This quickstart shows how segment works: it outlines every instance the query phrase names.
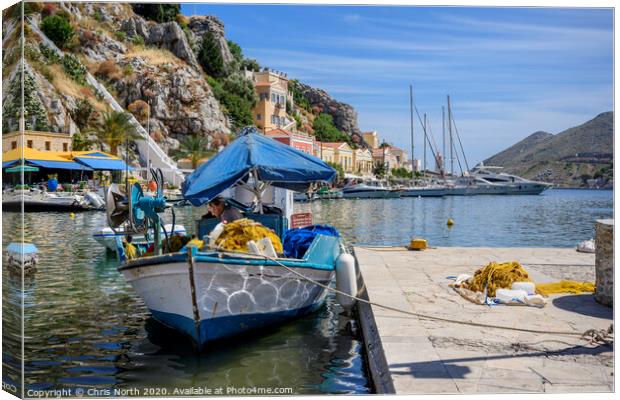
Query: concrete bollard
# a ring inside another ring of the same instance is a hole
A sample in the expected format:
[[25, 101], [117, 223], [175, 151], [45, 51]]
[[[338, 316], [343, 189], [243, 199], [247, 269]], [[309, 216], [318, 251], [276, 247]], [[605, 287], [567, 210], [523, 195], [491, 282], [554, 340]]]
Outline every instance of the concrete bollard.
[[607, 219], [605, 220], [597, 220], [595, 224], [595, 237], [596, 251], [595, 255], [596, 259], [595, 263], [596, 279], [596, 292], [595, 297], [596, 301], [604, 305], [613, 307], [614, 286], [613, 288], [614, 280], [613, 227], [614, 219]]

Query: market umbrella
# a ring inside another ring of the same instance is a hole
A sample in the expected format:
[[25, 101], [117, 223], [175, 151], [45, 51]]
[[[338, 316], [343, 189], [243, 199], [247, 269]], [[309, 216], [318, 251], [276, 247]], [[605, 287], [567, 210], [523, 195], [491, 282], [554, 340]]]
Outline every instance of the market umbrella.
[[28, 172], [38, 172], [40, 168], [28, 165], [18, 165], [16, 166], [5, 169], [5, 172], [9, 173]]

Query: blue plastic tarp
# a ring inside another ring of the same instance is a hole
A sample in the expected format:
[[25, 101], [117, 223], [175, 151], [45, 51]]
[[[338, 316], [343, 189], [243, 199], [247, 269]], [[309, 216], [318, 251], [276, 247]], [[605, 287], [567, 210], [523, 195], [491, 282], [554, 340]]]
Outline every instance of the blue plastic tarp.
[[267, 182], [273, 186], [299, 191], [306, 191], [311, 183], [321, 181], [328, 182], [334, 179], [337, 173], [334, 169], [318, 158], [300, 151], [261, 134], [255, 129], [247, 129], [239, 137], [210, 160], [196, 169], [185, 181], [183, 187], [184, 198], [191, 202], [194, 206], [199, 206], [209, 201], [247, 176], [251, 170], [256, 169], [260, 181]]
[[333, 227], [329, 225], [312, 225], [306, 227], [287, 230], [283, 236], [282, 242], [284, 254], [288, 257], [299, 259], [302, 259], [316, 236], [319, 234], [327, 236], [339, 237], [338, 231]]
[[75, 162], [69, 161], [64, 162], [60, 161], [33, 160], [27, 160], [28, 163], [44, 168], [55, 169], [78, 170], [89, 171], [93, 169]]
[[[124, 161], [117, 159], [85, 158], [87, 157], [74, 157], [74, 160], [94, 170], [126, 170], [126, 165]], [[133, 170], [133, 167], [128, 167], [128, 170]]]
[[19, 161], [17, 160], [14, 160], [10, 161], [5, 161], [2, 163], [2, 167], [3, 169], [7, 167], [11, 166]]

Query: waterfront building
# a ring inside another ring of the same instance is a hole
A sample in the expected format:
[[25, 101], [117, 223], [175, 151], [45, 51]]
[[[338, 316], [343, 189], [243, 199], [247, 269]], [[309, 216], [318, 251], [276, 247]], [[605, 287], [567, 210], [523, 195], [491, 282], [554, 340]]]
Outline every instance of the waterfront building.
[[317, 152], [315, 155], [325, 162], [329, 162], [334, 163], [336, 162], [336, 153], [334, 148], [330, 146], [327, 146], [325, 142], [315, 141], [315, 151]]
[[373, 161], [372, 152], [368, 149], [363, 148], [359, 148], [354, 150], [353, 154], [354, 158], [354, 166], [355, 164], [354, 172], [359, 175], [364, 176], [371, 176], [373, 171]]
[[252, 111], [252, 114], [255, 125], [264, 133], [271, 130], [279, 128], [290, 129], [295, 126], [295, 121], [286, 114], [286, 103], [289, 96], [288, 89], [288, 79], [286, 74], [266, 69], [262, 71], [254, 73], [254, 83], [256, 92], [258, 96], [258, 102]]
[[[353, 150], [348, 143], [344, 142], [323, 142], [321, 145], [324, 156], [326, 154], [325, 149], [333, 149], [333, 162], [340, 165], [343, 168], [344, 172], [354, 172], [353, 154]], [[329, 161], [322, 157], [321, 157], [325, 161]]]
[[41, 151], [45, 151], [66, 152], [71, 151], [72, 139], [71, 135], [67, 133], [58, 133], [42, 131], [25, 130], [23, 132], [23, 143], [22, 141], [22, 132], [17, 131], [6, 133], [2, 135], [2, 144], [3, 152], [10, 151], [22, 146], [22, 142], [24, 147]]
[[376, 165], [376, 163], [385, 164], [388, 170], [389, 171], [395, 168], [399, 168], [400, 165], [396, 156], [391, 152], [390, 147], [386, 146], [386, 147], [374, 149], [372, 151], [372, 155], [373, 161]]
[[377, 132], [378, 131], [370, 131], [368, 132], [363, 132], [362, 136], [363, 136], [364, 141], [370, 146], [370, 149], [375, 149], [379, 147], [380, 143], [379, 136]]
[[265, 131], [265, 135], [285, 144], [295, 148], [303, 152], [311, 155], [315, 155], [314, 137], [301, 132], [292, 132], [288, 130], [280, 128]]
[[402, 149], [398, 147], [392, 146], [390, 146], [389, 149], [390, 154], [393, 155], [396, 160], [396, 164], [398, 168], [402, 168], [406, 167], [408, 158], [408, 154]]

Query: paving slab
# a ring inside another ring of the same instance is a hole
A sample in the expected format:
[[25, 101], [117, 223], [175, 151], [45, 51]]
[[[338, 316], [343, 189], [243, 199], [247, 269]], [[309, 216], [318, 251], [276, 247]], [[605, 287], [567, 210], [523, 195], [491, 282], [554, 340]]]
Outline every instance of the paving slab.
[[[582, 392], [613, 392], [613, 348], [607, 345], [600, 346], [589, 344], [578, 337], [504, 330], [457, 324], [407, 315], [373, 305], [371, 307], [390, 375], [397, 394], [495, 393]], [[370, 301], [413, 312], [453, 320], [532, 329], [548, 332], [553, 331], [582, 333], [589, 329], [607, 329], [613, 321], [613, 310], [595, 302], [592, 294], [550, 296], [544, 308], [520, 306], [486, 306], [475, 304], [458, 295], [449, 285], [452, 276], [473, 272], [491, 262], [519, 261], [537, 283], [552, 282], [564, 279], [594, 281], [594, 254], [577, 253], [574, 249], [542, 248], [436, 248], [416, 253], [402, 248], [383, 248], [355, 247], [355, 252]]]

